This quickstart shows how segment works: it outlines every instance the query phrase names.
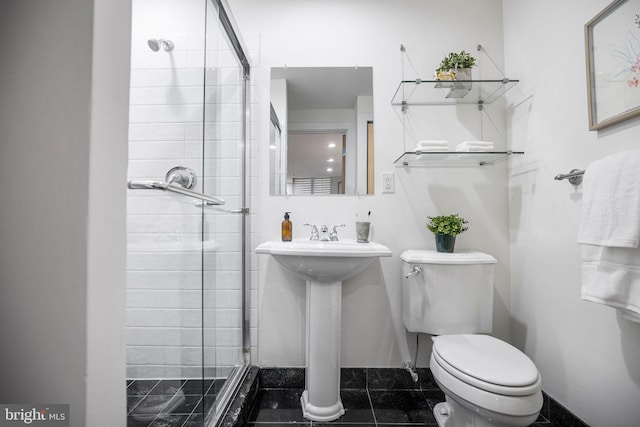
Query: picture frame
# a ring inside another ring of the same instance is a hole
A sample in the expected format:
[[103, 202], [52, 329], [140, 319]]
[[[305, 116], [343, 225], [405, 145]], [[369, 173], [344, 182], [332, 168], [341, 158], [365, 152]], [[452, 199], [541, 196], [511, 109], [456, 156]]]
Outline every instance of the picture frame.
[[614, 0], [584, 26], [585, 36], [589, 123], [589, 130], [599, 130], [640, 115], [640, 0]]

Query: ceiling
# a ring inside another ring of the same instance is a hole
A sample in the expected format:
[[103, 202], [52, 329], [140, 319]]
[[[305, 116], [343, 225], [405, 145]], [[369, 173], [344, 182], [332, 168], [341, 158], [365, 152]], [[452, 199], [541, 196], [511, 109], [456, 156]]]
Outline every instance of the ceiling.
[[[343, 134], [329, 133], [288, 133], [288, 164], [287, 173], [288, 177], [317, 177], [342, 176], [342, 142]], [[329, 146], [330, 142], [334, 144], [334, 147]], [[332, 171], [327, 171], [327, 168], [332, 168]]]

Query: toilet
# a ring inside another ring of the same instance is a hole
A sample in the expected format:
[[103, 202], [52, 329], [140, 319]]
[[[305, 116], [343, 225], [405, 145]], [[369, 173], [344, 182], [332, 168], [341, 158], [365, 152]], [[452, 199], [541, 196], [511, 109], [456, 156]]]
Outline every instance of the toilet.
[[422, 250], [409, 250], [402, 253], [402, 320], [408, 331], [432, 335], [433, 342], [430, 366], [434, 378], [447, 399], [434, 407], [434, 415], [440, 427], [528, 426], [536, 420], [542, 406], [541, 377], [534, 363], [521, 351], [505, 342], [486, 334], [492, 332], [493, 300], [493, 284], [496, 259], [490, 255], [479, 252], [444, 253]]

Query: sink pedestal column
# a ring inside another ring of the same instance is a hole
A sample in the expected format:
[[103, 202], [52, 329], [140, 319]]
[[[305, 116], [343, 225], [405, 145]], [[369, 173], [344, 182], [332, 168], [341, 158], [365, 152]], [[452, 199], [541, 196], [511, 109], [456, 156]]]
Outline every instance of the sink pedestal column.
[[302, 395], [301, 400], [303, 415], [307, 418], [314, 421], [333, 421], [345, 413], [340, 397], [340, 355], [342, 282], [338, 281], [326, 283], [308, 280], [306, 288], [306, 358], [305, 389]]

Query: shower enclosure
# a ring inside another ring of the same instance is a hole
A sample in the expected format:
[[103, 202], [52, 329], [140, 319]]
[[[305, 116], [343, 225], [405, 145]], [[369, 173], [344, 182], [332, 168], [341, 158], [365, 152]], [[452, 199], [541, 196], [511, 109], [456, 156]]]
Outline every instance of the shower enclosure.
[[129, 154], [129, 187], [127, 203], [127, 381], [129, 426], [167, 425], [215, 425], [250, 363], [249, 314], [248, 146], [247, 141], [249, 64], [221, 0], [133, 0]]

